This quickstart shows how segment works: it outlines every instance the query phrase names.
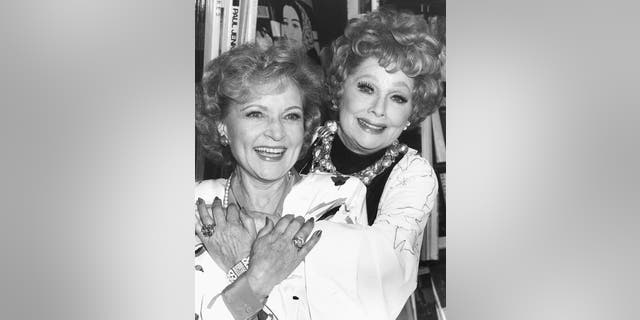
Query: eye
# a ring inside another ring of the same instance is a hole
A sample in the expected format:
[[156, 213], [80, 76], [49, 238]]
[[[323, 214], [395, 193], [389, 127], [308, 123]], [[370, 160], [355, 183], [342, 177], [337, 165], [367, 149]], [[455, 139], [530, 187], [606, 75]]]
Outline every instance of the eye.
[[286, 115], [285, 114], [285, 119], [293, 121], [298, 121], [302, 119], [302, 115], [298, 113], [290, 113]]
[[357, 85], [358, 90], [364, 93], [368, 94], [372, 94], [374, 91], [373, 85], [369, 84], [371, 83], [363, 82], [358, 82]]
[[392, 101], [393, 101], [400, 104], [404, 104], [408, 102], [408, 99], [401, 95], [394, 95], [391, 97]]
[[262, 112], [258, 111], [251, 111], [245, 114], [247, 115], [244, 115], [248, 118], [262, 118], [264, 116]]

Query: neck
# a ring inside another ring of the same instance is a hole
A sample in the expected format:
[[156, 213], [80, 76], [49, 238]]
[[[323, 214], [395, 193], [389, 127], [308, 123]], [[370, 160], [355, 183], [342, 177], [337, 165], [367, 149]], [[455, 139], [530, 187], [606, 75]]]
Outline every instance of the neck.
[[272, 181], [267, 181], [256, 179], [245, 172], [241, 169], [236, 168], [235, 173], [236, 178], [235, 181], [231, 181], [233, 189], [242, 194], [242, 195], [234, 194], [244, 199], [235, 199], [240, 201], [245, 200], [242, 204], [246, 209], [268, 213], [273, 213], [280, 202], [281, 197], [284, 197], [284, 190], [287, 185], [287, 175], [286, 175], [279, 179]]

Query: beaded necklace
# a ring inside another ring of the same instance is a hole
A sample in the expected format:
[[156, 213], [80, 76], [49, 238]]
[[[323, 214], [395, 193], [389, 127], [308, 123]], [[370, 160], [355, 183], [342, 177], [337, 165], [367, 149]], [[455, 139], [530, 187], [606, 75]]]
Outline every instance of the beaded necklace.
[[[281, 195], [280, 200], [277, 207], [275, 212], [272, 214], [279, 214], [282, 210], [283, 201], [286, 196], [287, 192], [286, 190], [291, 188], [291, 182], [295, 180], [290, 170], [285, 177], [286, 181], [285, 182], [285, 189], [284, 194]], [[227, 208], [229, 204], [229, 195], [234, 192], [231, 187], [232, 180], [236, 174], [235, 169], [225, 183], [225, 188], [224, 193], [223, 200], [222, 204], [223, 208]], [[243, 208], [238, 201], [238, 197], [234, 194], [235, 203], [239, 208]]]
[[[331, 159], [331, 153], [332, 143], [335, 137], [337, 130], [337, 123], [334, 121], [328, 121], [325, 126], [320, 128], [318, 132], [318, 139], [321, 139], [321, 143], [314, 148], [313, 153], [313, 158], [310, 172], [325, 172], [341, 174], [336, 169]], [[383, 156], [374, 163], [366, 168], [350, 175], [356, 177], [362, 181], [367, 187], [375, 177], [393, 164], [398, 156], [403, 155], [408, 151], [408, 147], [404, 144], [400, 143], [396, 140], [387, 148]]]

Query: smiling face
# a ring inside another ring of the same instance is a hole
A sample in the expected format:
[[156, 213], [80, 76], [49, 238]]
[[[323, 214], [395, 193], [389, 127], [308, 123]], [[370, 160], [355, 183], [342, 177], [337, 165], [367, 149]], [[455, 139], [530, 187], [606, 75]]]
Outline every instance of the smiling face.
[[414, 81], [401, 71], [390, 73], [378, 64], [377, 59], [371, 57], [364, 60], [344, 81], [342, 95], [339, 107], [339, 128], [338, 133], [341, 139], [350, 150], [359, 154], [370, 154], [390, 146], [400, 135], [408, 123], [412, 110], [412, 96]]
[[282, 29], [284, 34], [286, 38], [292, 40], [296, 45], [301, 46], [302, 44], [302, 30], [301, 25], [300, 18], [293, 7], [286, 5], [283, 8], [283, 18]]
[[282, 84], [283, 89], [274, 91], [274, 85], [260, 86], [256, 92], [276, 92], [272, 94], [260, 95], [255, 99], [246, 103], [229, 106], [228, 113], [219, 127], [219, 131], [228, 137], [232, 154], [237, 162], [239, 168], [243, 173], [263, 182], [269, 182], [282, 178], [293, 166], [299, 156], [303, 142], [304, 130], [302, 102], [301, 93], [295, 85], [288, 81]]

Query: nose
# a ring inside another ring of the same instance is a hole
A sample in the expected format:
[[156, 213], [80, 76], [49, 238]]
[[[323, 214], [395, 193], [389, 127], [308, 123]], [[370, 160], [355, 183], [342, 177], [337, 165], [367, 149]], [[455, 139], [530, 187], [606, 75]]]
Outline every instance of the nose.
[[278, 119], [273, 119], [269, 122], [267, 130], [265, 131], [265, 135], [269, 137], [275, 141], [279, 141], [283, 139], [285, 136], [285, 132], [284, 127], [280, 120]]
[[370, 107], [369, 111], [378, 117], [382, 117], [385, 115], [386, 103], [385, 99], [381, 97], [378, 97], [373, 103]]

